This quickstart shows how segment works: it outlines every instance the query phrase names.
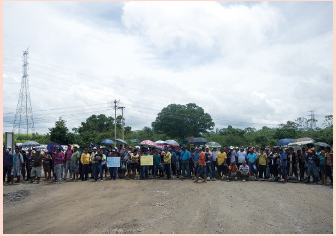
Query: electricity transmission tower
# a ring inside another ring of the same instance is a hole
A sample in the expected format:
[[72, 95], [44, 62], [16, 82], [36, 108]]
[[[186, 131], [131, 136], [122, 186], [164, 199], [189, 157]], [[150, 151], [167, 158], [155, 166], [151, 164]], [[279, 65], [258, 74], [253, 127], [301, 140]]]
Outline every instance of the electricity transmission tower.
[[314, 114], [314, 110], [311, 110], [307, 112], [311, 112], [311, 115], [308, 115], [311, 117], [310, 122], [310, 127], [311, 129], [315, 129], [316, 127], [316, 122]]
[[30, 95], [28, 81], [29, 76], [28, 75], [28, 61], [29, 47], [27, 50], [23, 52], [23, 57], [22, 62], [23, 60], [23, 73], [20, 92], [16, 112], [15, 118], [14, 120], [13, 131], [15, 134], [15, 130], [18, 134], [26, 133], [28, 136], [29, 130], [31, 130], [33, 134], [35, 132], [33, 116]]

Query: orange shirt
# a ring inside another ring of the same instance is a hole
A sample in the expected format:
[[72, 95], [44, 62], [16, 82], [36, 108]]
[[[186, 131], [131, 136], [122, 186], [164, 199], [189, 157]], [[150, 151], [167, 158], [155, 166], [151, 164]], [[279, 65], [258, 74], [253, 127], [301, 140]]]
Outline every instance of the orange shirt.
[[229, 171], [230, 169], [232, 173], [236, 172], [237, 168], [237, 165], [231, 166], [230, 164], [229, 169]]
[[205, 153], [203, 152], [201, 152], [199, 156], [199, 163], [198, 161], [199, 165], [204, 166], [206, 165], [205, 158]]

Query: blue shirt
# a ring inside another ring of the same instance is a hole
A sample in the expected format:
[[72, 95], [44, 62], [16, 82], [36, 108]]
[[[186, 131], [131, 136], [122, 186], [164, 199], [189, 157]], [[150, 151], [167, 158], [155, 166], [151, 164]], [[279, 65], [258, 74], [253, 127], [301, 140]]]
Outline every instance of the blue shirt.
[[285, 153], [281, 153], [280, 155], [281, 159], [281, 161], [280, 166], [283, 162], [283, 166], [287, 166], [287, 157]]
[[4, 153], [3, 156], [4, 165], [9, 165], [13, 163], [13, 155], [9, 153], [8, 154]]
[[196, 153], [195, 151], [193, 160], [197, 162], [199, 161], [199, 157], [200, 153]]
[[182, 150], [181, 155], [181, 160], [185, 160], [184, 161], [189, 159], [190, 157], [190, 152], [188, 151], [183, 152]]
[[257, 155], [255, 153], [251, 154], [249, 153], [247, 156], [248, 161], [252, 163], [257, 159]]
[[321, 152], [316, 152], [316, 154], [320, 160], [320, 165], [324, 165], [325, 163], [325, 157], [322, 157]]
[[176, 161], [176, 154], [173, 150], [171, 157], [171, 163], [175, 163]]
[[307, 158], [308, 162], [307, 160], [307, 166], [309, 169], [313, 169], [316, 168], [316, 163], [315, 165], [314, 157], [312, 156], [308, 156]]

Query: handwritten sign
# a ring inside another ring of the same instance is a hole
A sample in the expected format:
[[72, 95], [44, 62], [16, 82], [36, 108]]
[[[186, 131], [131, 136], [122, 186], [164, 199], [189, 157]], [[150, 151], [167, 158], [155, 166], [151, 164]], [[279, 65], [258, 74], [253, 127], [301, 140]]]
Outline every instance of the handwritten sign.
[[151, 156], [143, 156], [139, 157], [141, 158], [141, 166], [146, 166], [153, 165], [153, 155], [149, 155]]
[[107, 167], [120, 167], [120, 157], [107, 157]]

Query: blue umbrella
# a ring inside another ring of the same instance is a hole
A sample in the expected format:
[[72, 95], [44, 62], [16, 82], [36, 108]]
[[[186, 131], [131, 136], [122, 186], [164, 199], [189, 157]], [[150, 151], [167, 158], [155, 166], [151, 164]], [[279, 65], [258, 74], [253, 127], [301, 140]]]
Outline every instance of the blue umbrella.
[[101, 143], [108, 144], [113, 144], [114, 145], [115, 144], [112, 140], [108, 139], [103, 140]]
[[121, 139], [116, 139], [115, 141], [122, 144], [127, 144], [127, 142]]
[[323, 147], [329, 147], [331, 146], [326, 143], [322, 142], [318, 142], [316, 143], [315, 144], [315, 145]]
[[22, 147], [33, 147], [40, 146], [40, 144], [34, 141], [28, 141], [24, 143], [23, 142]]
[[51, 150], [50, 149], [55, 145], [57, 146], [55, 147], [62, 149], [60, 150], [64, 151], [63, 147], [59, 144], [55, 143], [50, 143], [49, 145], [48, 143], [47, 149], [50, 153]]
[[294, 139], [290, 139], [286, 138], [287, 139], [282, 139], [277, 142], [276, 145], [278, 146], [282, 146], [287, 145], [293, 141], [294, 141]]

